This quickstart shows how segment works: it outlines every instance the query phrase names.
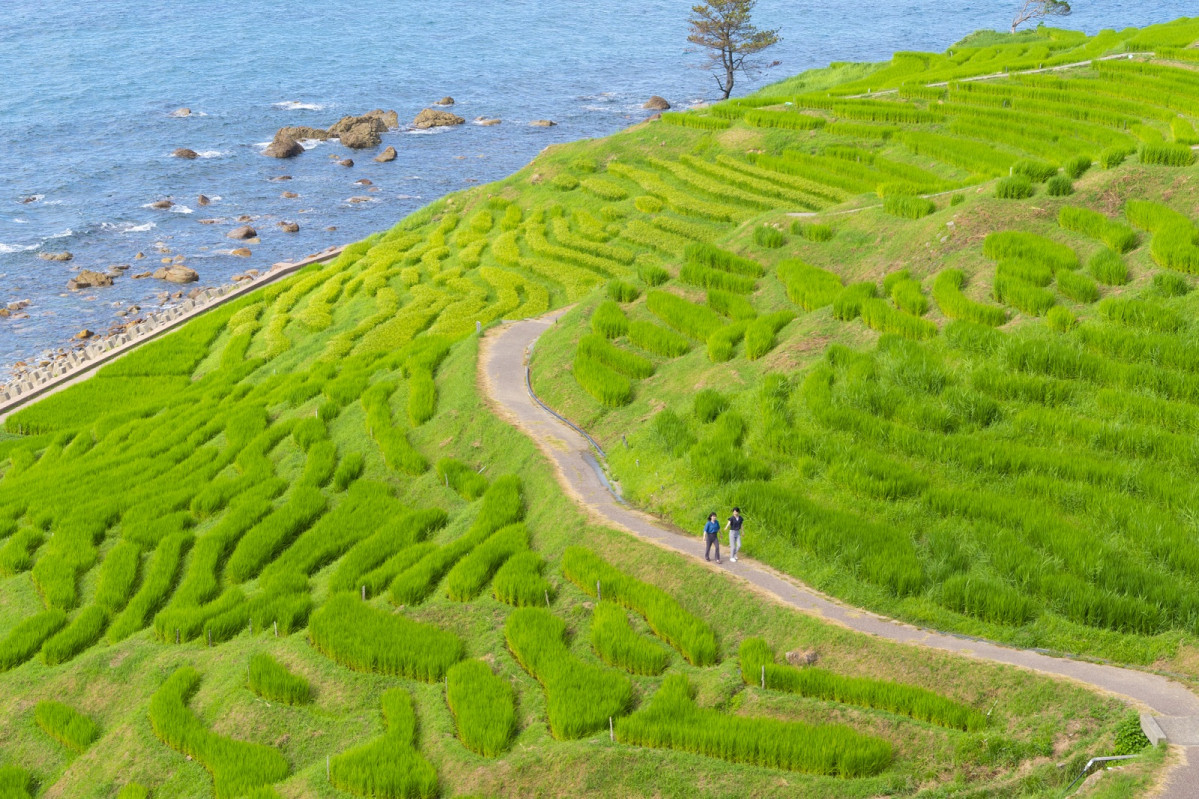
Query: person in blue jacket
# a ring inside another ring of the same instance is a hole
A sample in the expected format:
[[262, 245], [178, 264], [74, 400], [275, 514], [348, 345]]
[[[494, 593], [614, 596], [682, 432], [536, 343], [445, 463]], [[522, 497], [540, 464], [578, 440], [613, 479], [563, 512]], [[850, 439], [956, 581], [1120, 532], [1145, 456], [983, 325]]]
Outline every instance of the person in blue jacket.
[[720, 530], [720, 526], [717, 514], [714, 512], [709, 514], [708, 520], [704, 527], [705, 543], [705, 560], [710, 561], [710, 553], [713, 546], [715, 546], [716, 558], [716, 563], [722, 563], [720, 555], [720, 545], [718, 535]]

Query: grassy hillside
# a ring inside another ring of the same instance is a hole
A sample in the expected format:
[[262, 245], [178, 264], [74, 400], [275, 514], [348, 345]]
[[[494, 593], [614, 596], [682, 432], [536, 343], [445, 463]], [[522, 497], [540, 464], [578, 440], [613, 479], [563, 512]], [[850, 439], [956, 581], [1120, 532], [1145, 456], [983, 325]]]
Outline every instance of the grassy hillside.
[[[876, 642], [783, 610], [682, 559], [584, 522], [530, 443], [488, 412], [476, 389], [476, 327], [579, 303], [537, 348], [534, 381], [544, 397], [603, 437], [627, 494], [691, 528], [715, 496], [748, 510], [747, 551], [838, 596], [937, 626], [1188, 671], [1197, 595], [1185, 542], [1192, 522], [1190, 287], [1197, 241], [1190, 146], [1199, 75], [1188, 66], [1199, 24], [1085, 36], [1050, 30], [799, 76], [755, 97], [657, 120], [607, 139], [554, 148], [513, 178], [449, 197], [322, 264], [211, 313], [9, 419], [0, 458], [0, 792], [54, 796], [161, 796], [698, 795], [1056, 795], [1089, 756], [1110, 750], [1127, 708], [1115, 701], [1029, 675]], [[1054, 74], [928, 87], [936, 82], [1146, 49], [1161, 53]], [[1156, 754], [1104, 783], [1109, 796], [1134, 795], [1161, 761]], [[784, 666], [786, 651], [818, 650], [818, 669]]]

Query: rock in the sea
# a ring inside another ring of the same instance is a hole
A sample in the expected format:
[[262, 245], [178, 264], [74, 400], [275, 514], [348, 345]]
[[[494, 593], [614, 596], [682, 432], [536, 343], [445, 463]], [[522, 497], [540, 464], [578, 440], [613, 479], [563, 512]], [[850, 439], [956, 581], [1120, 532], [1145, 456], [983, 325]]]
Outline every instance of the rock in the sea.
[[338, 229], [337, 228], [336, 226], [329, 226], [324, 229], [328, 232], [334, 232]]
[[198, 159], [198, 154], [196, 151], [189, 148], [178, 148], [173, 151], [172, 155], [175, 157], [190, 160]]
[[278, 226], [283, 232], [292, 233], [300, 232], [300, 227], [298, 223], [287, 221], [279, 221]]
[[153, 209], [164, 210], [173, 207], [174, 203], [170, 200], [165, 199], [150, 203], [149, 207]]
[[299, 194], [295, 192], [291, 191], [285, 191], [280, 194], [281, 198], [289, 199], [298, 198]]
[[455, 104], [455, 102], [453, 98], [449, 96], [446, 96], [437, 101], [435, 105], [446, 106], [451, 106]]
[[139, 252], [135, 254], [135, 260], [141, 260], [145, 258], [145, 254], [143, 252]]
[[347, 158], [347, 159], [338, 160], [338, 164], [344, 167], [351, 167], [355, 165], [352, 159]]
[[191, 112], [190, 108], [182, 107], [170, 113], [169, 116], [179, 118], [191, 116]]
[[361, 185], [368, 186], [373, 185], [373, 181], [367, 178], [362, 178], [355, 181], [355, 185]]
[[662, 97], [654, 95], [641, 106], [645, 109], [660, 111], [671, 109], [669, 102]]
[[247, 214], [243, 214], [238, 216], [236, 221], [241, 222], [247, 222], [251, 221], [252, 217]]
[[292, 176], [288, 175], [281, 175], [269, 179], [272, 182], [281, 182], [288, 181], [292, 180]]
[[216, 218], [206, 218], [198, 220], [199, 223], [205, 225], [210, 225], [217, 224], [220, 220]]
[[378, 146], [381, 142], [381, 138], [377, 129], [376, 120], [357, 123], [341, 131], [339, 138], [342, 144], [353, 149], [364, 149]]
[[389, 146], [373, 159], [377, 162], [387, 162], [395, 160], [397, 153], [393, 146]]
[[248, 225], [243, 225], [231, 231], [227, 234], [227, 238], [238, 240], [243, 240], [256, 238], [258, 234], [254, 228]]
[[172, 266], [160, 268], [152, 273], [152, 277], [169, 282], [179, 284], [195, 282], [198, 280], [198, 273], [194, 270], [188, 267], [180, 265], [172, 265]]
[[94, 336], [94, 332], [89, 329], [83, 329], [76, 334], [73, 338], [80, 341], [86, 340], [91, 338]]
[[73, 254], [69, 252], [48, 253], [39, 253], [39, 257], [43, 260], [50, 261], [65, 262], [73, 259]]
[[282, 128], [276, 133], [276, 137], [282, 135], [297, 141], [311, 139], [323, 141], [330, 139], [331, 135], [328, 130], [306, 126], [287, 126]]
[[239, 257], [250, 257], [252, 253], [250, 249], [242, 247], [244, 248], [237, 248], [230, 251], [231, 255]]
[[371, 117], [382, 121], [388, 129], [394, 129], [399, 127], [398, 113], [394, 110], [389, 110], [385, 111], [381, 109], [373, 109], [362, 116]]
[[197, 204], [201, 206], [206, 206], [210, 204], [211, 200], [206, 195], [200, 194], [197, 198]]
[[352, 204], [357, 204], [361, 203], [370, 202], [371, 198], [364, 196], [353, 196], [346, 201]]
[[502, 120], [498, 118], [489, 118], [481, 116], [474, 119], [474, 123], [481, 126], [492, 126], [501, 124]]
[[413, 127], [420, 129], [426, 129], [436, 127], [450, 126], [464, 124], [465, 119], [449, 112], [432, 109], [424, 109], [414, 118]]
[[285, 135], [280, 131], [275, 137], [271, 143], [264, 151], [264, 155], [276, 158], [291, 158], [299, 155], [303, 153], [304, 149], [295, 139]]
[[556, 126], [557, 123], [551, 120], [541, 119], [543, 120], [535, 120], [529, 123], [530, 126], [541, 127], [547, 127]]
[[328, 134], [332, 137], [340, 137], [345, 133], [355, 127], [363, 126], [377, 133], [385, 132], [388, 128], [388, 124], [382, 116], [384, 112], [380, 111], [358, 116], [347, 116], [342, 118], [328, 129]]
[[111, 286], [114, 280], [108, 275], [97, 271], [89, 270], [82, 270], [66, 284], [69, 289], [76, 290], [86, 288]]

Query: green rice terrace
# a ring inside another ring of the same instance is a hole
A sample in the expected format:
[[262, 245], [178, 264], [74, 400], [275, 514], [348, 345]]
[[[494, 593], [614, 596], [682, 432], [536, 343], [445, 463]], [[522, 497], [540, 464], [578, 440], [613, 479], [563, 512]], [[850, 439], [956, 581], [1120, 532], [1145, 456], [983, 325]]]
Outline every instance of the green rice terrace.
[[[323, 263], [222, 307], [102, 368], [94, 377], [8, 416], [0, 453], [0, 797], [873, 796], [1059, 796], [1089, 758], [1126, 747], [1138, 722], [1128, 704], [1057, 679], [859, 635], [786, 608], [694, 562], [588, 521], [530, 440], [492, 413], [477, 383], [477, 328], [575, 305], [535, 347], [531, 383], [542, 399], [598, 438], [627, 500], [697, 534], [707, 511], [739, 504], [747, 516], [745, 554], [845, 602], [927, 627], [1160, 671], [1199, 685], [1199, 325], [1198, 20], [1141, 30], [975, 35], [943, 54], [901, 53], [885, 64], [839, 64], [788, 79], [747, 98], [671, 114], [606, 139], [552, 148], [511, 179], [452, 195]], [[1088, 796], [1139, 796], [1158, 777], [1166, 754], [1158, 748], [1109, 775]]]

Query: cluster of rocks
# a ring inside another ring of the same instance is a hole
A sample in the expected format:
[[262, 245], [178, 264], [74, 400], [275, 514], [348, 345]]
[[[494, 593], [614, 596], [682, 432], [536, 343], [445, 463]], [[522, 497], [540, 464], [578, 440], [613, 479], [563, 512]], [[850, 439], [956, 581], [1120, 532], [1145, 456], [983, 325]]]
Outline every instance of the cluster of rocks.
[[11, 302], [4, 306], [0, 306], [0, 318], [26, 319], [30, 316], [23, 311], [32, 303], [26, 299], [17, 301]]
[[287, 126], [279, 129], [263, 154], [277, 158], [290, 158], [301, 154], [305, 148], [298, 142], [307, 139], [323, 141], [334, 138], [352, 149], [366, 149], [381, 145], [381, 134], [399, 127], [398, 113], [392, 110], [377, 109], [358, 116], [346, 116], [327, 129], [304, 126]]

